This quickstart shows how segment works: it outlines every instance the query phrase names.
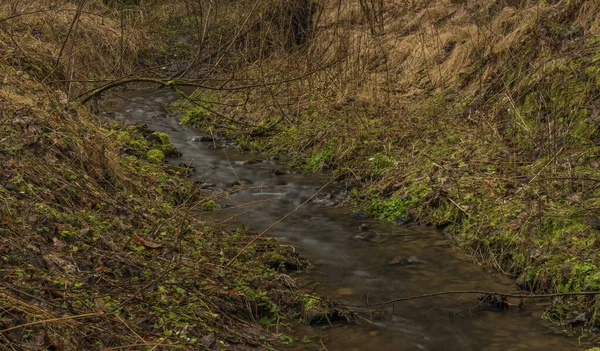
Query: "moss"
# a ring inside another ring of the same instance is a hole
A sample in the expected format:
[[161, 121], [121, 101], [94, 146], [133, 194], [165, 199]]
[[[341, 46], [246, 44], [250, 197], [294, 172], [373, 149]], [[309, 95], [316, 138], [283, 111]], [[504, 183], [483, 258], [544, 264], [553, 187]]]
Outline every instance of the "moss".
[[156, 149], [152, 149], [147, 152], [146, 157], [150, 162], [158, 164], [164, 163], [165, 159], [165, 156], [161, 150]]
[[147, 137], [147, 138], [151, 143], [152, 146], [160, 149], [163, 153], [165, 157], [176, 157], [181, 156], [181, 152], [171, 143], [168, 135], [164, 133], [158, 132], [154, 132]]
[[215, 211], [220, 210], [220, 206], [213, 200], [207, 200], [209, 201], [204, 201], [200, 206], [203, 210], [210, 211]]
[[122, 131], [117, 135], [116, 140], [126, 143], [129, 143], [132, 139], [132, 138], [131, 134], [125, 131]]
[[129, 143], [130, 146], [139, 151], [144, 151], [148, 146], [148, 144], [146, 140], [144, 139], [132, 139]]

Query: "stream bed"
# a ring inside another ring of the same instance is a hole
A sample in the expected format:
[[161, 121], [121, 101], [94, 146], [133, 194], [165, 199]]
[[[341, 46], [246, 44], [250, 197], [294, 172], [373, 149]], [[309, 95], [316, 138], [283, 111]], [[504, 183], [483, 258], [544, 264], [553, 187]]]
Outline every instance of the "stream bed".
[[[311, 201], [270, 230], [269, 235], [291, 245], [316, 266], [301, 278], [319, 284], [316, 291], [348, 305], [363, 305], [401, 297], [453, 290], [476, 290], [514, 292], [518, 289], [513, 281], [501, 275], [492, 273], [475, 263], [451, 245], [437, 229], [415, 226], [400, 226], [369, 219], [356, 218], [349, 208], [332, 207], [343, 195], [344, 189], [333, 185], [327, 187]], [[297, 337], [307, 336], [316, 342], [306, 345], [294, 345], [290, 350], [324, 350], [319, 341], [323, 340], [328, 351], [371, 350], [577, 350], [577, 339], [555, 334], [541, 317], [545, 301], [527, 301], [527, 310], [519, 310], [516, 298], [508, 301], [514, 305], [507, 310], [483, 310], [477, 307], [477, 295], [444, 295], [428, 298], [408, 300], [390, 305], [373, 314], [361, 313], [356, 324], [344, 325], [301, 327], [295, 331]], [[180, 125], [177, 119], [169, 116], [163, 106], [178, 97], [172, 90], [143, 88], [119, 93], [120, 98], [111, 98], [103, 103], [102, 110], [117, 119], [146, 123], [150, 129], [168, 134], [172, 142], [184, 155], [169, 162], [191, 164], [197, 169], [195, 179], [205, 184], [206, 192], [221, 192], [239, 187], [246, 189], [219, 199], [222, 211], [203, 213], [204, 219], [236, 226], [246, 225], [252, 230], [261, 232], [307, 200], [329, 180], [327, 176], [290, 169], [280, 160], [241, 153], [230, 147], [213, 142], [202, 133]]]

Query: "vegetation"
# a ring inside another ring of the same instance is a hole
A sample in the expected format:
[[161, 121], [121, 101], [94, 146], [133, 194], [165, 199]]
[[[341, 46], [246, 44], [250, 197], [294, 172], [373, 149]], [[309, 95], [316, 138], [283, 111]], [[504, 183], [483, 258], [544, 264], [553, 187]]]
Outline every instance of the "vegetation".
[[[430, 0], [426, 1], [364, 2], [320, 1], [310, 40], [292, 50], [279, 47], [236, 74], [237, 82], [223, 85], [218, 92], [219, 112], [198, 125], [237, 140], [242, 149], [294, 155], [293, 166], [329, 171], [354, 188], [349, 202], [374, 217], [399, 222], [409, 220], [442, 228], [447, 236], [479, 262], [514, 278], [522, 289], [534, 292], [600, 291], [600, 259], [598, 255], [600, 228], [599, 186], [600, 90], [600, 7], [593, 1], [470, 1]], [[600, 326], [598, 297], [556, 299], [544, 316], [566, 326], [585, 310], [584, 330]], [[250, 82], [255, 87], [241, 92], [232, 88]], [[261, 126], [271, 127], [262, 133], [254, 133]]]
[[[267, 240], [258, 242], [225, 269], [223, 265], [238, 253], [248, 233], [228, 233], [206, 228], [190, 219], [189, 206], [215, 211], [216, 203], [198, 197], [194, 188], [178, 175], [184, 172], [164, 165], [164, 158], [178, 154], [164, 135], [97, 120], [78, 101], [87, 101], [93, 111], [96, 99], [123, 85], [113, 81], [150, 77], [187, 97], [177, 104], [183, 121], [236, 140], [242, 149], [293, 155], [293, 166], [327, 171], [353, 187], [348, 202], [371, 216], [397, 222], [412, 221], [436, 226], [477, 261], [513, 277], [521, 288], [535, 292], [600, 290], [600, 191], [598, 174], [600, 143], [600, 7], [597, 2], [580, 0], [464, 1], [457, 0], [337, 1], [330, 0], [186, 1], [80, 1], [49, 8], [45, 2], [8, 0], [0, 5], [0, 99], [2, 162], [1, 186], [3, 304], [14, 308], [2, 310], [3, 329], [27, 323], [39, 323], [2, 334], [3, 342], [55, 340], [63, 334], [70, 346], [185, 343], [212, 347], [214, 334], [222, 344], [249, 343], [265, 346], [277, 338], [272, 333], [257, 341], [254, 328], [277, 326], [278, 317], [304, 310], [304, 319], [318, 318], [324, 300], [290, 291], [280, 270], [294, 257]], [[598, 296], [554, 299], [545, 316], [563, 325], [588, 329], [600, 327]], [[240, 312], [244, 320], [231, 318], [231, 311]], [[78, 324], [79, 318], [100, 324]]]
[[308, 304], [308, 292], [298, 289], [288, 272], [306, 269], [307, 262], [284, 246], [243, 230], [225, 231], [198, 221], [202, 211], [219, 209], [212, 198], [201, 198], [198, 187], [185, 179], [188, 169], [167, 165], [164, 158], [180, 155], [166, 134], [153, 132], [143, 125], [127, 125], [95, 116], [88, 107], [75, 102], [76, 98], [100, 83], [156, 64], [157, 72], [176, 55], [190, 49], [170, 50], [173, 33], [151, 33], [171, 19], [172, 2], [155, 3], [154, 11], [143, 12], [136, 2], [110, 2], [111, 8], [98, 1], [81, 1], [48, 7], [44, 1], [5, 1], [0, 4], [0, 307], [0, 349], [66, 350], [91, 350], [128, 348], [165, 350], [177, 347], [191, 349], [272, 349], [275, 344], [295, 342], [288, 327], [306, 318], [306, 307], [328, 317], [342, 310], [326, 298], [312, 297], [320, 305]]

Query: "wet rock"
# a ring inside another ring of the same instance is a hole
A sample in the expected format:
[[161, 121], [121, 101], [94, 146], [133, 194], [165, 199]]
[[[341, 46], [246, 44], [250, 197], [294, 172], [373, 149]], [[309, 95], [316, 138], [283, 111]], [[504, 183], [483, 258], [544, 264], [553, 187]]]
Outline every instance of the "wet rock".
[[352, 218], [355, 219], [361, 220], [368, 219], [369, 217], [362, 208], [352, 214]]
[[266, 158], [263, 162], [277, 161], [281, 158], [278, 156], [273, 156]]
[[398, 215], [394, 220], [395, 224], [399, 225], [403, 225], [409, 223], [410, 221], [410, 219], [405, 217], [406, 216]]
[[335, 195], [331, 193], [320, 193], [314, 198], [313, 202], [320, 203], [328, 207], [333, 207], [337, 205], [341, 202], [341, 197], [339, 194]]
[[369, 225], [365, 223], [361, 223], [359, 227], [359, 230], [363, 231], [367, 231], [369, 229]]
[[588, 312], [581, 312], [573, 318], [564, 321], [563, 324], [567, 325], [571, 327], [576, 327], [580, 326], [585, 325], [589, 322], [590, 318], [590, 316]]
[[380, 243], [385, 241], [385, 238], [377, 232], [371, 231], [365, 231], [365, 232], [355, 235], [353, 238], [364, 241], [372, 243]]
[[262, 160], [258, 159], [254, 159], [252, 160], [248, 160], [243, 162], [242, 165], [250, 165], [257, 164], [262, 162]]
[[196, 136], [191, 138], [190, 141], [197, 142], [212, 142], [213, 140], [213, 138], [209, 135], [205, 135], [203, 136]]
[[269, 173], [276, 176], [280, 176], [285, 174], [285, 172], [281, 170], [277, 169], [272, 169], [274, 170], [270, 170]]
[[424, 262], [417, 257], [415, 256], [404, 257], [400, 256], [396, 256], [386, 264], [389, 266], [395, 265], [400, 266], [404, 266], [413, 264], [424, 263]]

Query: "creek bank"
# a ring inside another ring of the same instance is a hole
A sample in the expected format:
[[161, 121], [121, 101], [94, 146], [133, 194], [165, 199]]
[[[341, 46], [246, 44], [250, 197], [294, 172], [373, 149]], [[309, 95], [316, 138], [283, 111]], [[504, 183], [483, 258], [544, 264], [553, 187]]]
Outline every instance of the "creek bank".
[[[293, 323], [301, 319], [311, 322], [344, 314], [339, 307], [327, 299], [303, 293], [289, 276], [291, 271], [307, 269], [307, 262], [287, 247], [244, 230], [223, 230], [195, 220], [193, 206], [210, 201], [201, 197], [197, 186], [187, 179], [189, 168], [165, 164], [163, 158], [180, 154], [164, 134], [151, 131], [141, 125], [124, 125], [119, 122], [100, 120], [84, 108], [41, 93], [25, 95], [21, 91], [44, 92], [41, 83], [13, 67], [0, 63], [3, 81], [0, 87], [0, 202], [0, 236], [1, 282], [0, 344], [7, 348], [62, 349], [96, 350], [142, 344], [161, 350], [177, 345], [195, 349], [269, 349], [291, 338], [275, 331], [276, 322]], [[245, 247], [253, 239], [255, 244]]]
[[[353, 218], [378, 218], [399, 224], [414, 223], [435, 226], [443, 231], [452, 244], [467, 252], [478, 262], [512, 278], [522, 290], [543, 293], [557, 291], [596, 291], [600, 289], [598, 242], [599, 235], [597, 203], [599, 188], [587, 181], [581, 184], [562, 185], [556, 182], [539, 182], [539, 175], [553, 158], [546, 157], [505, 167], [493, 161], [479, 163], [478, 159], [493, 160], [496, 147], [489, 149], [490, 141], [482, 137], [480, 145], [468, 129], [452, 130], [469, 145], [463, 149], [435, 135], [440, 133], [427, 129], [435, 125], [428, 121], [419, 128], [387, 135], [376, 110], [366, 110], [376, 135], [356, 134], [346, 116], [353, 114], [350, 107], [334, 111], [325, 106], [309, 107], [297, 124], [282, 124], [259, 137], [251, 136], [252, 129], [227, 123], [199, 107], [186, 106], [182, 120], [196, 127], [236, 141], [240, 149], [272, 155], [291, 154], [290, 166], [302, 169], [328, 172], [347, 185], [348, 195], [343, 202], [357, 208]], [[581, 333], [594, 341], [597, 335], [588, 332], [600, 326], [597, 313], [587, 313], [585, 322], [572, 323], [584, 311], [596, 311], [600, 305], [597, 297], [590, 296], [583, 298], [555, 298], [543, 316], [553, 321], [556, 326], [570, 333]], [[578, 149], [588, 156], [578, 159], [577, 176], [587, 179], [596, 166], [590, 160], [598, 146]], [[409, 142], [384, 145], [377, 141], [391, 138], [413, 140]], [[376, 233], [358, 234], [362, 240], [380, 242]], [[460, 100], [451, 100], [445, 106], [450, 109], [460, 107]], [[329, 202], [330, 194], [318, 196], [317, 201]], [[223, 95], [223, 102], [239, 97]], [[557, 178], [573, 178], [561, 171]], [[421, 133], [430, 133], [430, 137], [424, 139]], [[414, 154], [420, 147], [424, 152]], [[334, 199], [332, 206], [341, 203]]]
[[[582, 1], [461, 2], [437, 0], [406, 6], [391, 3], [382, 14], [379, 33], [371, 18], [349, 3], [325, 6], [323, 22], [305, 48], [287, 57], [282, 53], [261, 61], [262, 72], [279, 72], [281, 81], [269, 80], [269, 85], [242, 92], [199, 90], [190, 97], [201, 102], [187, 106], [183, 121], [238, 141], [245, 150], [293, 156], [291, 164], [299, 168], [329, 172], [334, 177], [353, 185], [348, 202], [363, 210], [356, 215], [394, 221], [426, 224], [441, 228], [453, 244], [471, 255], [476, 262], [511, 277], [522, 290], [538, 293], [600, 291], [600, 189], [597, 175], [600, 168], [600, 85], [598, 64], [600, 35], [598, 3]], [[543, 317], [597, 341], [598, 337], [587, 332], [600, 327], [600, 296], [555, 298]], [[235, 76], [242, 81], [264, 82], [264, 76], [251, 69]], [[585, 323], [573, 323], [587, 310]]]

